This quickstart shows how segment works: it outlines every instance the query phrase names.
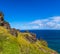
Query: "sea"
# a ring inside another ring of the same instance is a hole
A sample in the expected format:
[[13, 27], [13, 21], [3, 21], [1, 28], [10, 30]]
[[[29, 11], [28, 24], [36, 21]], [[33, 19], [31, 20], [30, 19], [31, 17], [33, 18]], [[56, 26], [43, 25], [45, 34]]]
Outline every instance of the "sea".
[[54, 50], [55, 50], [60, 53], [60, 30], [30, 30], [28, 31], [36, 34], [36, 38], [38, 39], [42, 39], [46, 41], [47, 41], [48, 45], [48, 47]]

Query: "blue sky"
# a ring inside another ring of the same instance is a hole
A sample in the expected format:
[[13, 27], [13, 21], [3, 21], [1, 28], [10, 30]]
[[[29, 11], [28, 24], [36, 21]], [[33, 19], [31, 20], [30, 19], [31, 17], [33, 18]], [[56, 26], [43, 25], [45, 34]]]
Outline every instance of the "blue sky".
[[1, 10], [4, 14], [5, 20], [9, 22], [12, 28], [15, 27], [13, 28], [22, 29], [60, 29], [60, 0], [0, 0], [0, 12]]

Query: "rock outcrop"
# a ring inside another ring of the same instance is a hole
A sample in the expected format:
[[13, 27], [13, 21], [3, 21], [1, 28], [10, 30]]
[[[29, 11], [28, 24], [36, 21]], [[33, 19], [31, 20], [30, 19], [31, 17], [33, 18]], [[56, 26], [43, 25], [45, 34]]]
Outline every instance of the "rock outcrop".
[[[19, 29], [11, 28], [10, 24], [6, 21], [4, 19], [4, 15], [1, 11], [0, 14], [0, 26], [4, 26], [3, 27], [10, 30], [10, 34], [11, 34], [17, 37], [18, 36], [18, 32], [20, 32], [20, 30]], [[29, 33], [30, 33], [31, 37], [30, 37], [26, 35], [26, 38], [32, 42], [36, 41], [36, 34], [32, 33], [31, 34], [28, 30], [24, 32]]]
[[30, 37], [27, 33], [25, 36], [26, 36], [26, 39], [32, 43], [36, 42], [38, 40], [33, 36], [31, 35]]
[[17, 30], [15, 28], [11, 28], [10, 31], [11, 34], [17, 37], [18, 35]]
[[18, 35], [17, 30], [15, 28], [11, 28], [9, 23], [8, 22], [4, 20], [4, 15], [1, 11], [0, 13], [0, 26], [2, 26], [7, 29], [9, 29], [11, 34], [17, 37]]
[[4, 20], [4, 16], [3, 13], [0, 12], [0, 26], [2, 26], [6, 28], [6, 29], [10, 29], [10, 24]]

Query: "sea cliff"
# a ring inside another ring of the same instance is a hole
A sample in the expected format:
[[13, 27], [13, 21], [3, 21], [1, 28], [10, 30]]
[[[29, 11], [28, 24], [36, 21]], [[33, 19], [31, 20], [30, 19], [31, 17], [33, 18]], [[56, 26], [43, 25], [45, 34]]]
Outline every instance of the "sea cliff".
[[43, 40], [39, 40], [36, 38], [36, 34], [30, 32], [28, 31], [22, 32], [21, 33], [19, 29], [11, 28], [10, 24], [6, 21], [4, 19], [4, 15], [1, 11], [0, 14], [0, 54], [59, 54], [57, 52], [53, 50], [48, 47], [48, 43], [47, 42]]

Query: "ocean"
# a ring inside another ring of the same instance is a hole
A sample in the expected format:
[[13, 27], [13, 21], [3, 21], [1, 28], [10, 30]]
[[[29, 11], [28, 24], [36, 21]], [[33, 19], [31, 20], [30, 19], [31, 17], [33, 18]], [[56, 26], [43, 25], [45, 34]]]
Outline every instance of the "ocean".
[[36, 38], [40, 39], [41, 38], [44, 40], [46, 40], [48, 44], [48, 48], [49, 47], [52, 49], [58, 51], [56, 52], [60, 52], [60, 30], [28, 30], [31, 32], [36, 33], [37, 38], [36, 36]]

